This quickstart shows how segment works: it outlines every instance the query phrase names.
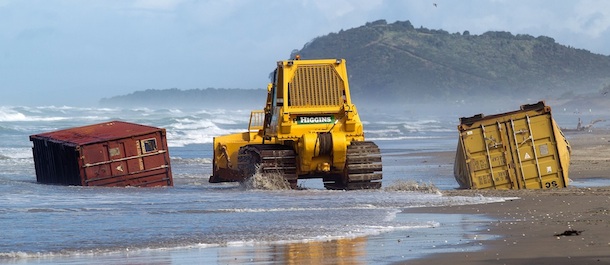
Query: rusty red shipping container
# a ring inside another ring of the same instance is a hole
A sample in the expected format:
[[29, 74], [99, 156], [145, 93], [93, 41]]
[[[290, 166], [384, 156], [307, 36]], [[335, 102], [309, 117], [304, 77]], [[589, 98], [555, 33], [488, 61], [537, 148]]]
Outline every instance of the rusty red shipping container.
[[119, 121], [113, 121], [103, 123], [32, 135], [29, 140], [33, 142], [33, 152], [37, 181], [41, 183], [90, 186], [136, 186], [140, 187], [163, 186], [173, 186], [169, 154], [167, 145], [165, 129]]

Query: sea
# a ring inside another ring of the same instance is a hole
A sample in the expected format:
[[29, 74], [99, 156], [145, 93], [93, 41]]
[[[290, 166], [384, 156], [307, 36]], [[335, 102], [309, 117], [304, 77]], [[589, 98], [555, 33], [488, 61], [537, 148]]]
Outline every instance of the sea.
[[[442, 196], [442, 191], [459, 187], [453, 177], [453, 165], [434, 158], [431, 153], [456, 150], [458, 116], [452, 115], [414, 115], [407, 111], [384, 112], [376, 111], [361, 115], [367, 140], [375, 141], [381, 149], [383, 160], [383, 186], [380, 190], [340, 191], [324, 190], [321, 179], [300, 180], [301, 190], [278, 190], [258, 189], [235, 183], [212, 184], [207, 182], [212, 170], [212, 140], [214, 136], [245, 131], [251, 110], [188, 108], [98, 108], [63, 106], [0, 106], [0, 264], [386, 264], [443, 252], [479, 250], [481, 241], [493, 238], [482, 230], [487, 217], [478, 215], [405, 213], [405, 208], [492, 203], [514, 198]], [[138, 123], [166, 129], [174, 183], [173, 187], [145, 188], [88, 187], [38, 184], [36, 180], [30, 135], [115, 120]], [[407, 182], [411, 186], [434, 187], [438, 189], [400, 189]]]

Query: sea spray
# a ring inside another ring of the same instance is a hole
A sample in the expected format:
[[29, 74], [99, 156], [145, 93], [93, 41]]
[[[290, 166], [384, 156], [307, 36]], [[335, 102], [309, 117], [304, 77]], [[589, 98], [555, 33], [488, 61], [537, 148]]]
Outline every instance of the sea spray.
[[413, 191], [425, 193], [441, 194], [440, 190], [432, 183], [423, 183], [415, 181], [410, 181], [398, 180], [383, 189], [386, 191]]
[[249, 189], [272, 190], [287, 190], [292, 189], [290, 185], [280, 172], [272, 173], [264, 173], [260, 172], [260, 168], [258, 166], [256, 172], [253, 176], [246, 179], [241, 185], [245, 189]]

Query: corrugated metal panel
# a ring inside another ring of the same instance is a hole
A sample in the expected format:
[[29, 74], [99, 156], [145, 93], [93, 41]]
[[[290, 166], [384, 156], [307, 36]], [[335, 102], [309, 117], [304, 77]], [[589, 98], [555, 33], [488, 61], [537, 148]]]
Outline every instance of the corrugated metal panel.
[[35, 165], [38, 182], [70, 185], [101, 186], [173, 186], [165, 129], [118, 121], [109, 122], [45, 133], [29, 136], [32, 142]]
[[483, 189], [541, 189], [566, 187], [568, 183], [569, 147], [559, 128], [552, 119], [550, 107], [545, 106], [543, 101], [532, 105], [524, 105], [517, 111], [485, 117], [481, 115], [461, 119], [461, 123], [458, 128], [460, 136], [454, 169], [456, 179], [462, 188]]
[[159, 128], [120, 121], [113, 121], [109, 122], [73, 128], [34, 135], [38, 138], [46, 138], [64, 142], [67, 144], [80, 145], [99, 142], [129, 136], [147, 134], [153, 132], [159, 131]]
[[303, 107], [320, 106], [325, 107], [342, 105], [342, 91], [344, 91], [344, 83], [332, 65], [303, 65], [297, 69], [293, 78], [289, 83], [289, 101], [291, 107]]
[[56, 183], [68, 185], [81, 185], [79, 165], [79, 151], [73, 146], [65, 145], [60, 142], [48, 141], [37, 138], [31, 138], [33, 145], [33, 153], [35, 164], [35, 168], [37, 180], [40, 183], [47, 183], [51, 184]]

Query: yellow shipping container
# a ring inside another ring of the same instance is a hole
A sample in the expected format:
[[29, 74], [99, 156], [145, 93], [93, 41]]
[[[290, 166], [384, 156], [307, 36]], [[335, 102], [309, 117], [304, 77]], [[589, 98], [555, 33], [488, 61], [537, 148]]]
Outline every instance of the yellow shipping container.
[[454, 175], [461, 188], [470, 189], [546, 189], [567, 187], [569, 183], [568, 172], [570, 160], [570, 146], [551, 114], [551, 108], [542, 101], [535, 104], [521, 106], [520, 110], [488, 116], [481, 114], [470, 117], [460, 118], [459, 137], [454, 167]]

